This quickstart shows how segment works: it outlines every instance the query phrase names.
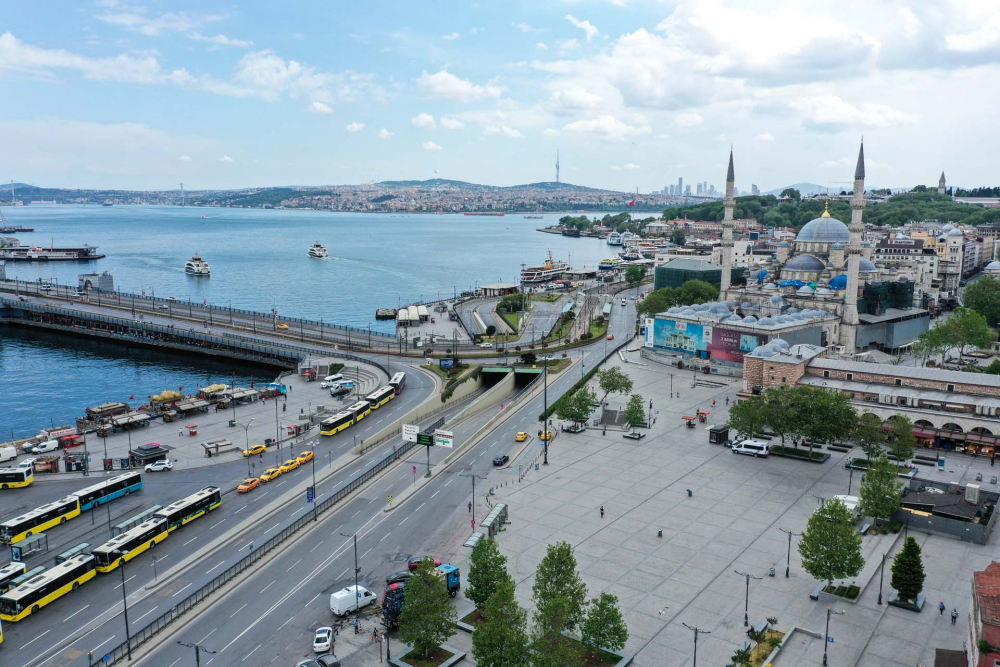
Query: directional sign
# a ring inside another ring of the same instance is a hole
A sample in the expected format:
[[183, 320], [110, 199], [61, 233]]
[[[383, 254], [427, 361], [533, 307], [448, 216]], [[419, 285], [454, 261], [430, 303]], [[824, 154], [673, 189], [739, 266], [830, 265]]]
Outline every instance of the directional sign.
[[832, 637], [828, 637], [827, 640], [830, 643], [834, 643], [834, 638]]
[[447, 448], [453, 448], [453, 441], [454, 437], [452, 431], [436, 430], [434, 435], [435, 437], [435, 444], [440, 447]]
[[402, 438], [404, 441], [416, 443], [418, 440], [419, 426], [412, 424], [404, 424], [402, 427]]
[[418, 433], [416, 441], [418, 445], [433, 446], [434, 444], [434, 435], [430, 433]]

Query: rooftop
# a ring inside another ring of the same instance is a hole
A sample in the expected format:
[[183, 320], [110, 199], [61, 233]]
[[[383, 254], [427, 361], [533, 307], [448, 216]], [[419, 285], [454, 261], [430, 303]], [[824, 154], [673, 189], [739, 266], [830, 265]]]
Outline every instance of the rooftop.
[[[804, 360], [812, 359], [826, 351], [824, 347], [807, 344], [802, 344], [786, 347], [780, 344], [785, 342], [783, 341], [773, 341], [757, 348], [744, 357], [766, 358], [770, 361], [780, 363], [800, 363]], [[771, 345], [775, 342], [779, 345]]]
[[946, 383], [1000, 387], [1000, 376], [981, 373], [974, 373], [928, 368], [866, 363], [819, 358], [814, 360], [808, 365], [813, 368], [873, 374], [912, 379], [927, 380]]
[[804, 375], [798, 382], [802, 384], [839, 389], [844, 391], [922, 399], [926, 404], [931, 403], [958, 408], [966, 408], [971, 397], [977, 406], [1000, 408], [1000, 398], [993, 398], [963, 393], [899, 386], [892, 384], [870, 383], [821, 377], [812, 375]]
[[994, 625], [1000, 624], [1000, 562], [995, 561], [987, 565], [983, 572], [973, 572], [974, 590], [977, 597], [982, 622]]
[[677, 257], [662, 264], [660, 268], [666, 268], [693, 271], [715, 271], [723, 269], [720, 265], [712, 263], [709, 259], [697, 259], [681, 257]]
[[862, 324], [872, 324], [886, 322], [920, 315], [929, 316], [929, 311], [917, 308], [906, 309], [888, 308], [880, 315], [873, 315], [865, 313], [859, 313], [858, 317]]
[[901, 500], [902, 508], [932, 513], [934, 515], [957, 519], [970, 522], [977, 514], [986, 501], [986, 494], [980, 493], [979, 503], [971, 503], [965, 499], [964, 492], [954, 493], [939, 493], [927, 491], [921, 492], [909, 492]]

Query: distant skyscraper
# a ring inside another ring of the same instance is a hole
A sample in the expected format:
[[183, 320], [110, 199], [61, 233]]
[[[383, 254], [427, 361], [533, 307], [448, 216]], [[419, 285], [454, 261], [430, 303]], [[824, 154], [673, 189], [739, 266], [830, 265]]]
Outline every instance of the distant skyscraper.
[[678, 180], [677, 189], [677, 193], [678, 195], [682, 195], [684, 191], [683, 182], [683, 178], [679, 176]]
[[690, 196], [691, 194], [691, 186], [689, 183], [685, 188], [684, 193], [685, 195]]
[[709, 188], [709, 194], [713, 195], [716, 194], [716, 190], [714, 185], [711, 185]]
[[560, 183], [560, 175], [559, 170], [560, 172], [559, 155], [559, 151], [557, 148], [557, 156], [555, 165], [556, 173], [556, 183]]
[[697, 195], [702, 195], [703, 193], [703, 183], [699, 182], [697, 185], [696, 192]]
[[752, 184], [751, 189], [751, 193], [753, 196], [757, 196], [760, 194], [758, 186], [756, 184]]

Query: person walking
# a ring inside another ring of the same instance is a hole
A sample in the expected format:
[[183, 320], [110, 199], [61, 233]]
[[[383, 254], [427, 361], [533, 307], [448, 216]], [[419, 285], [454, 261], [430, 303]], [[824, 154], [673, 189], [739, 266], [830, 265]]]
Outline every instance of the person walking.
[[178, 432], [178, 436], [181, 437], [183, 436], [183, 430], [181, 427]]
[[471, 515], [472, 503], [470, 500], [468, 503], [468, 510]]
[[995, 451], [994, 454], [991, 455], [990, 460], [990, 466], [993, 467], [994, 467], [995, 461]]
[[943, 602], [944, 601], [940, 601], [938, 606], [939, 610], [939, 613], [942, 617], [946, 607]]
[[729, 401], [730, 401], [729, 397], [726, 397], [726, 403], [727, 407], [729, 405]]
[[951, 623], [952, 625], [956, 625], [958, 617], [958, 614], [957, 609], [953, 609], [951, 613]]
[[603, 505], [601, 506], [600, 507], [600, 515], [603, 520], [604, 514], [604, 509]]

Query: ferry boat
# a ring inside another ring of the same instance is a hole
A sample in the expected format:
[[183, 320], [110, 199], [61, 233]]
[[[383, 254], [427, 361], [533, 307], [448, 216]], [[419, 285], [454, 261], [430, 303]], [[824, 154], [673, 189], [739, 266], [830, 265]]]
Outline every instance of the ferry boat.
[[113, 201], [109, 199], [110, 200], [105, 200], [102, 205], [105, 207], [110, 207], [114, 205]]
[[506, 214], [502, 212], [465, 212], [464, 215], [467, 216], [479, 216], [498, 217], [502, 217]]
[[599, 262], [598, 269], [601, 271], [609, 271], [618, 269], [622, 265], [623, 261], [620, 257], [614, 257], [612, 258], [604, 259]]
[[633, 233], [626, 231], [621, 234], [621, 244], [627, 246], [639, 239]]
[[619, 257], [623, 260], [628, 261], [634, 261], [638, 260], [643, 259], [643, 255], [639, 251], [636, 246], [630, 246], [623, 251], [624, 252], [619, 253]]
[[608, 235], [607, 240], [607, 244], [613, 246], [618, 246], [622, 245], [622, 239], [621, 235], [617, 231], [613, 231]]
[[525, 214], [524, 219], [543, 219], [543, 216], [539, 215], [526, 215]]
[[0, 240], [0, 261], [88, 261], [100, 259], [106, 256], [97, 252], [97, 246], [86, 245], [75, 247], [59, 247], [51, 246], [47, 249], [35, 246], [21, 246], [17, 238], [3, 237]]
[[563, 276], [563, 274], [571, 268], [568, 263], [554, 261], [551, 252], [549, 250], [546, 261], [543, 265], [523, 268], [521, 272], [521, 283], [537, 283], [548, 282]]
[[199, 256], [196, 252], [192, 259], [188, 260], [185, 265], [185, 272], [192, 275], [201, 276], [210, 276], [211, 272], [210, 265]]
[[327, 249], [318, 242], [315, 242], [308, 250], [308, 256], [316, 258], [325, 258], [329, 257]]

